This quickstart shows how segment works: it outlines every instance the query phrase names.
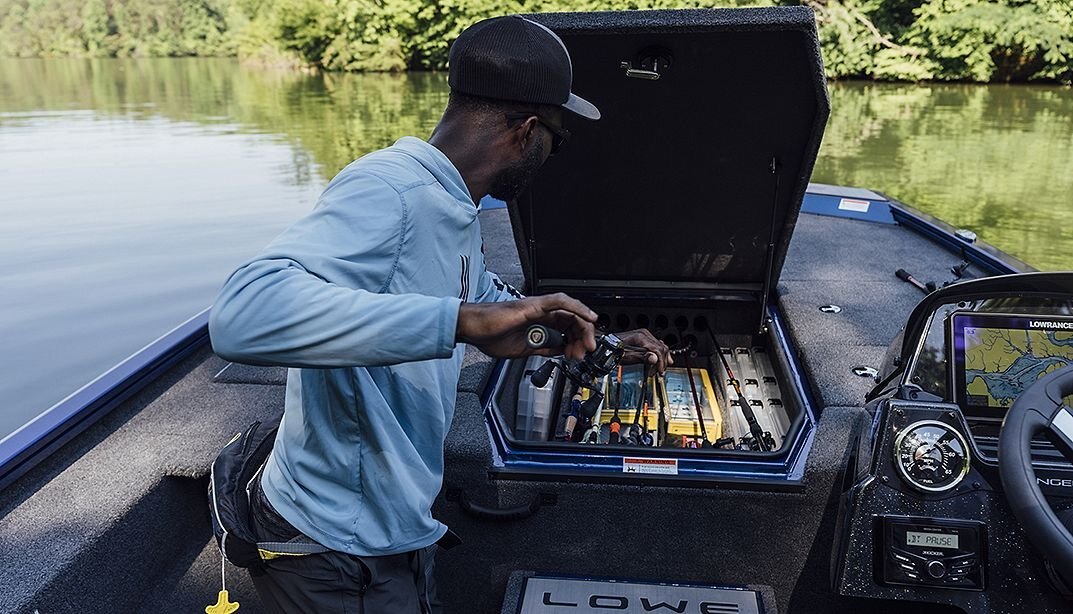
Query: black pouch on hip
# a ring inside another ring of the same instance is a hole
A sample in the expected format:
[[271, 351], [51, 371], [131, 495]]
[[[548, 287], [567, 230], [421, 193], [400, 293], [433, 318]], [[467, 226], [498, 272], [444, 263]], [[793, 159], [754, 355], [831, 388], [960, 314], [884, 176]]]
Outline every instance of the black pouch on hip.
[[237, 434], [226, 444], [212, 463], [208, 493], [213, 532], [223, 556], [233, 564], [243, 568], [259, 568], [264, 565], [256, 537], [250, 525], [250, 504], [249, 489], [271, 452], [279, 423], [271, 425], [256, 421], [244, 431]]

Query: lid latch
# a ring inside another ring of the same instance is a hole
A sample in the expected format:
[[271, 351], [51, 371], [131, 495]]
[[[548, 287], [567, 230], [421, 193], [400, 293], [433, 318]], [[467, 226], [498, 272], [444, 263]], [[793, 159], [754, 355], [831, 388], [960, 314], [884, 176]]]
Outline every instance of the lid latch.
[[661, 76], [661, 71], [669, 67], [671, 63], [671, 56], [664, 50], [655, 50], [649, 49], [638, 54], [638, 62], [639, 66], [635, 68], [631, 61], [621, 61], [620, 68], [624, 69], [627, 77], [649, 80], [658, 80]]

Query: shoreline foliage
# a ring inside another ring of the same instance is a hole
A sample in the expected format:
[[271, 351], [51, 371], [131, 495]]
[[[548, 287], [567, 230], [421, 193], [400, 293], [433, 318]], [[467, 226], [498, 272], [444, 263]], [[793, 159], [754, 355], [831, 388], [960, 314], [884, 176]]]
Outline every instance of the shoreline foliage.
[[265, 0], [0, 0], [0, 55], [15, 57], [143, 57], [234, 56], [253, 64], [331, 71], [399, 72], [409, 70], [440, 70], [446, 66], [449, 43], [469, 24], [491, 15], [534, 12], [805, 4], [815, 11], [828, 77], [835, 78], [913, 81], [1023, 82], [1030, 81], [1073, 82], [1073, 4], [1067, 0]]

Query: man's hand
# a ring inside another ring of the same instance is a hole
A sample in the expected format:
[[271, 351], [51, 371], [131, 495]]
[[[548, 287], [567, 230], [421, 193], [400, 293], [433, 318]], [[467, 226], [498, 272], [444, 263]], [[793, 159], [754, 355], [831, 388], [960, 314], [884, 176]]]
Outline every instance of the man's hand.
[[[669, 366], [673, 365], [673, 360], [669, 349], [666, 344], [659, 340], [647, 329], [637, 329], [616, 334], [625, 344], [632, 347], [624, 355], [622, 364], [643, 363], [655, 366], [658, 373], [662, 375]], [[643, 351], [631, 349], [633, 348], [643, 348]]]
[[526, 329], [533, 324], [542, 324], [564, 332], [566, 337], [566, 345], [561, 351], [569, 358], [581, 360], [585, 353], [596, 349], [594, 324], [598, 315], [580, 302], [562, 293], [530, 297], [499, 303], [462, 303], [459, 311], [456, 332], [456, 341], [471, 344], [487, 355], [500, 358], [512, 358], [531, 354], [556, 355], [560, 353], [559, 348], [530, 349], [526, 342]]

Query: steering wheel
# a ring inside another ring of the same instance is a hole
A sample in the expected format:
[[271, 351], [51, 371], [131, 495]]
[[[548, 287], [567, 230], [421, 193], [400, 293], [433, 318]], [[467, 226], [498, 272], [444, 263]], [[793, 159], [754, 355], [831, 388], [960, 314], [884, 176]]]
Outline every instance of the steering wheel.
[[1066, 582], [1073, 581], [1073, 536], [1070, 525], [1063, 523], [1046, 502], [1038, 485], [1031, 459], [1030, 446], [1033, 436], [1049, 430], [1058, 448], [1067, 461], [1073, 462], [1073, 410], [1063, 405], [1063, 398], [1073, 393], [1073, 364], [1057, 370], [1038, 380], [1021, 393], [1007, 413], [1002, 425], [999, 439], [998, 458], [1000, 474], [1006, 497], [1015, 516], [1021, 523], [1029, 540], [1045, 557]]

